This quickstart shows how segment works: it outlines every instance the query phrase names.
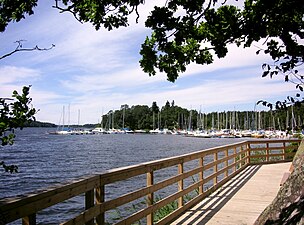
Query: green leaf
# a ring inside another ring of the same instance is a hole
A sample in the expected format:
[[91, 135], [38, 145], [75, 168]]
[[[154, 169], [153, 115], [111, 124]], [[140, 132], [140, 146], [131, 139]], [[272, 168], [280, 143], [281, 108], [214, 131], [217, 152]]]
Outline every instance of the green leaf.
[[262, 77], [266, 77], [269, 73], [269, 71], [264, 71], [262, 75]]

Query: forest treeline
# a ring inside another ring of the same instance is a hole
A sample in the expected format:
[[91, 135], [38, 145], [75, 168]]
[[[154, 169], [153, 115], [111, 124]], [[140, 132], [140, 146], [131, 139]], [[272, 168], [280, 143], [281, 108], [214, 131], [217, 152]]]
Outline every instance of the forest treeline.
[[[116, 110], [111, 110], [106, 114], [102, 116], [100, 124], [85, 124], [81, 127], [93, 128], [99, 126], [101, 126], [106, 129], [115, 129], [146, 130], [163, 129], [176, 130], [215, 129], [241, 129], [245, 130], [249, 129], [253, 130], [266, 129], [287, 130], [287, 127], [295, 129], [302, 129], [304, 124], [303, 120], [304, 114], [304, 104], [298, 107], [289, 107], [284, 110], [252, 111], [231, 111], [204, 113], [197, 110], [191, 110], [175, 105], [174, 101], [171, 102], [167, 101], [165, 105], [160, 107], [154, 101], [151, 106], [143, 105], [137, 105], [129, 107], [127, 104], [121, 105], [120, 109]], [[25, 124], [26, 127], [56, 127], [57, 125], [47, 122], [33, 121], [33, 122]], [[69, 125], [72, 127], [79, 127], [79, 125]]]
[[288, 127], [294, 129], [302, 128], [303, 124], [304, 107], [303, 103], [300, 107], [289, 107], [284, 110], [252, 111], [231, 111], [204, 113], [196, 110], [191, 110], [175, 105], [174, 101], [171, 102], [167, 101], [165, 105], [160, 108], [155, 101], [152, 103], [151, 107], [144, 105], [137, 105], [130, 107], [126, 104], [121, 106], [119, 110], [111, 110], [106, 114], [102, 116], [101, 122], [99, 125], [106, 129], [127, 129], [136, 130], [171, 129], [169, 130], [178, 129], [184, 130], [207, 129], [250, 129], [252, 130], [267, 129], [286, 130]]
[[32, 122], [28, 122], [24, 124], [24, 127], [56, 127], [58, 126], [52, 123], [46, 122], [34, 121], [30, 121]]

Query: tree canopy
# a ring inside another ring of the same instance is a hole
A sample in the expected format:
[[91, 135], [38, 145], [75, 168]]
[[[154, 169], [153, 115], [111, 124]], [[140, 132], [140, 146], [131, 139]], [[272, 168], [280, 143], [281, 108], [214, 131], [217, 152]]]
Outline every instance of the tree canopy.
[[0, 32], [4, 32], [6, 28], [9, 23], [13, 21], [18, 22], [23, 19], [24, 19], [26, 15], [31, 15], [34, 13], [33, 8], [38, 5], [37, 4], [38, 0], [30, 0], [26, 1], [18, 0], [10, 1], [12, 0], [0, 0]]
[[[0, 98], [0, 138], [2, 146], [8, 145], [12, 145], [14, 142], [15, 134], [15, 129], [19, 128], [22, 129], [26, 123], [30, 122], [35, 120], [36, 109], [32, 108], [30, 104], [32, 100], [29, 96], [30, 87], [23, 87], [21, 95], [16, 91], [13, 92], [12, 98]], [[1, 161], [0, 164], [7, 172], [18, 172], [18, 166], [14, 165], [6, 165], [4, 161]]]
[[[152, 30], [151, 34], [142, 44], [140, 52], [142, 56], [140, 64], [143, 70], [151, 76], [155, 75], [158, 71], [166, 73], [169, 81], [174, 82], [181, 73], [185, 72], [189, 63], [208, 64], [213, 62], [215, 56], [221, 58], [226, 56], [229, 44], [235, 44], [240, 47], [252, 47], [257, 41], [264, 40], [264, 45], [256, 53], [263, 52], [271, 57], [274, 63], [262, 65], [263, 71], [262, 77], [270, 76], [283, 75], [283, 80], [294, 83], [296, 88], [301, 92], [303, 91], [303, 72], [300, 68], [303, 64], [304, 52], [303, 40], [304, 34], [304, 25], [303, 20], [304, 4], [303, 0], [244, 0], [242, 7], [237, 7], [232, 0], [228, 5], [227, 0], [195, 0], [191, 1], [181, 0], [165, 0], [162, 6], [154, 6], [144, 25]], [[97, 30], [103, 27], [108, 30], [128, 26], [131, 13], [140, 16], [138, 6], [145, 4], [145, 0], [110, 0], [106, 1], [94, 0], [54, 0], [54, 7], [61, 12], [70, 12], [79, 22], [90, 22]], [[20, 1], [0, 0], [0, 31], [4, 31], [9, 22], [18, 21], [34, 13], [33, 9], [37, 4], [38, 0]], [[290, 102], [302, 101], [301, 94], [297, 94], [295, 98], [290, 98]]]

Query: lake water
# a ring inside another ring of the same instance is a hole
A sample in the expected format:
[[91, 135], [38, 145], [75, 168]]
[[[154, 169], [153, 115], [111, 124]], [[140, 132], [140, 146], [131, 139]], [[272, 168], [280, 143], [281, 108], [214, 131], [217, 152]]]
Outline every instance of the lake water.
[[[239, 139], [210, 139], [186, 137], [175, 135], [122, 134], [94, 135], [51, 135], [47, 133], [51, 128], [27, 128], [17, 132], [17, 137], [14, 145], [2, 147], [0, 154], [0, 161], [4, 161], [8, 164], [17, 164], [19, 168], [19, 173], [11, 174], [0, 171], [0, 199], [33, 192], [38, 189], [42, 189], [87, 175], [99, 173], [109, 169], [136, 164], [153, 160], [174, 156], [218, 146], [242, 141]], [[56, 224], [58, 223], [42, 217], [40, 224]], [[56, 209], [51, 209], [53, 214], [56, 214]], [[79, 200], [70, 200], [76, 201], [75, 205]]]

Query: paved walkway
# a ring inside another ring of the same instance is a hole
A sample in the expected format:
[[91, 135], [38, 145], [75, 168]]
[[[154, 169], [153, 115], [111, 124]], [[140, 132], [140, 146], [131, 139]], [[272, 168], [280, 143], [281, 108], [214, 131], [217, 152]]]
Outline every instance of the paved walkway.
[[195, 225], [201, 225], [205, 224], [212, 225], [252, 225], [260, 214], [272, 201], [275, 197], [280, 187], [280, 182], [284, 173], [288, 171], [291, 163], [279, 163], [281, 164], [258, 165], [248, 167], [238, 175], [232, 179], [221, 188], [197, 205], [188, 211], [171, 225], [184, 225], [188, 224]]

